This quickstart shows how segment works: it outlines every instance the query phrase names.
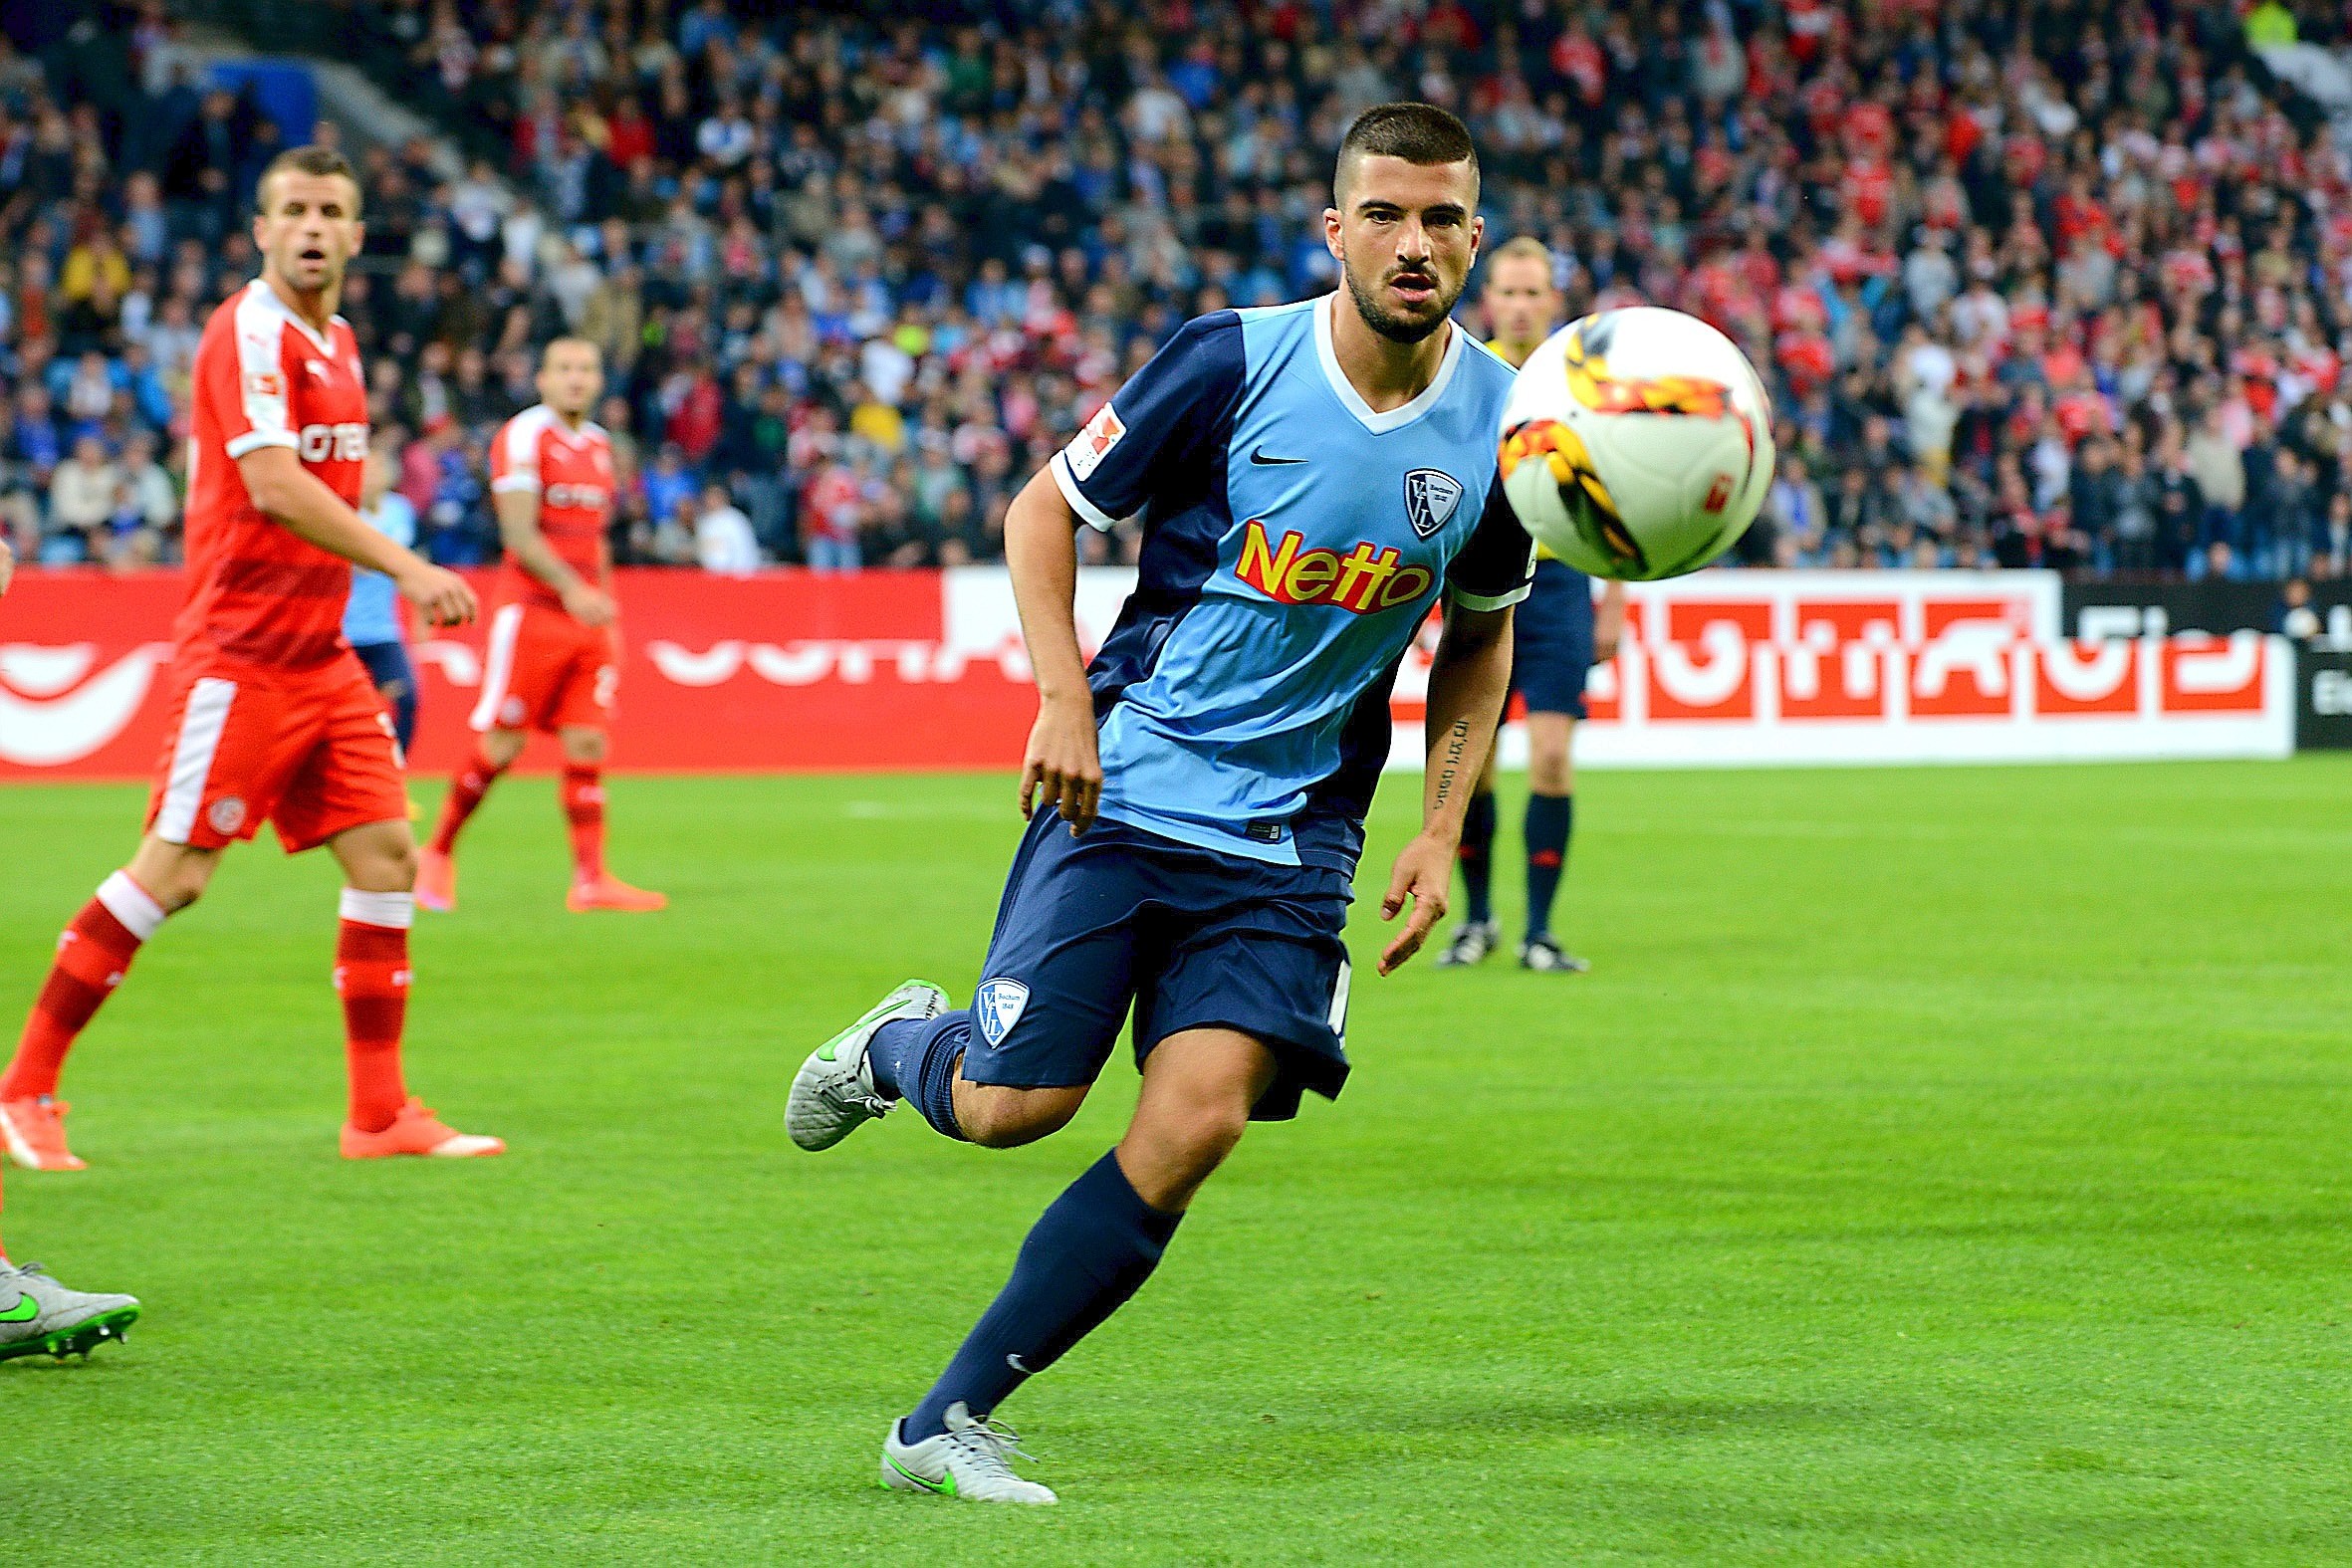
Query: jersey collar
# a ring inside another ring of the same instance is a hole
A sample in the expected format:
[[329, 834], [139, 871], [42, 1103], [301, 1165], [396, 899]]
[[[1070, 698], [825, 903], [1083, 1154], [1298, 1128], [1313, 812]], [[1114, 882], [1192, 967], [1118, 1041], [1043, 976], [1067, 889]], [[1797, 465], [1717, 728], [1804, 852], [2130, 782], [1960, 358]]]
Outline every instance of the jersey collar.
[[[283, 300], [268, 283], [266, 278], [257, 277], [248, 288], [266, 308], [302, 332], [305, 336], [331, 357], [336, 352], [332, 335], [322, 335], [316, 331]], [[344, 324], [344, 319], [339, 314], [331, 318], [331, 324]]]
[[1330, 388], [1350, 413], [1372, 434], [1381, 434], [1405, 426], [1423, 416], [1442, 398], [1461, 357], [1465, 334], [1449, 318], [1445, 324], [1450, 338], [1438, 369], [1426, 389], [1407, 403], [1386, 411], [1374, 411], [1350, 382], [1336, 357], [1332, 335], [1332, 316], [1338, 296], [1336, 291], [1316, 302], [1313, 308], [1314, 333], [1317, 357]]

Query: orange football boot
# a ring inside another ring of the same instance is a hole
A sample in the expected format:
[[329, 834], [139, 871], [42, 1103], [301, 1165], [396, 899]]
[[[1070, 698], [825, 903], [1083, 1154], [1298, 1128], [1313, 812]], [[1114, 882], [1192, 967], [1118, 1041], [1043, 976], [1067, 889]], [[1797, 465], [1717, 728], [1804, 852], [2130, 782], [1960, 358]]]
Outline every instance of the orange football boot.
[[575, 881], [567, 897], [567, 909], [577, 913], [599, 911], [630, 912], [654, 912], [667, 908], [667, 895], [637, 888], [606, 874], [591, 881]]
[[401, 1156], [468, 1158], [496, 1156], [506, 1152], [506, 1142], [496, 1137], [461, 1134], [437, 1119], [436, 1114], [411, 1096], [390, 1126], [375, 1133], [364, 1132], [347, 1122], [341, 1133], [341, 1154], [348, 1159], [368, 1159]]
[[63, 1129], [63, 1118], [71, 1108], [69, 1103], [49, 1096], [0, 1102], [0, 1140], [4, 1140], [8, 1154], [20, 1166], [30, 1170], [79, 1171], [87, 1168], [86, 1162], [71, 1154]]
[[417, 906], [431, 911], [445, 913], [454, 911], [456, 904], [456, 875], [453, 857], [427, 847], [419, 847], [417, 872], [413, 890]]

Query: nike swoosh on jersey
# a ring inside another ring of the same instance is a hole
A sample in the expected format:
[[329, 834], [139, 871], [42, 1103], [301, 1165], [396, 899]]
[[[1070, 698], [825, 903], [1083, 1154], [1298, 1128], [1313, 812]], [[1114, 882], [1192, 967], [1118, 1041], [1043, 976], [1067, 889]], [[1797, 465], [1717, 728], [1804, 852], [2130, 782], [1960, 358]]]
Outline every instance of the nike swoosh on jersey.
[[1266, 456], [1262, 447], [1253, 450], [1250, 460], [1254, 466], [1282, 466], [1303, 464], [1307, 459], [1273, 457]]

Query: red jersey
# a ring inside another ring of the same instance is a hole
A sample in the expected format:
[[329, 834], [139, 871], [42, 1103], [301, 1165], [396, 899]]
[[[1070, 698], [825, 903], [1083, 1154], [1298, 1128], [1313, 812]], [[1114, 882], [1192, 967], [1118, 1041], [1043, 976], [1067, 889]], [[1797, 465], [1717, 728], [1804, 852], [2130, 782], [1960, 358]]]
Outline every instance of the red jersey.
[[[610, 576], [606, 531], [611, 511], [614, 478], [608, 436], [600, 426], [587, 420], [573, 430], [548, 406], [540, 403], [509, 419], [492, 444], [492, 491], [501, 494], [528, 492], [540, 496], [539, 528], [557, 557], [586, 582], [602, 586]], [[562, 608], [561, 596], [507, 553], [499, 595], [502, 600]]]
[[367, 398], [357, 345], [350, 325], [338, 315], [323, 336], [294, 314], [266, 282], [257, 279], [222, 304], [209, 319], [193, 360], [189, 480], [184, 529], [189, 596], [173, 628], [180, 657], [305, 670], [327, 663], [344, 648], [341, 628], [353, 570], [348, 561], [300, 538], [253, 506], [236, 459], [268, 446], [294, 450], [303, 466], [356, 510], [368, 440]]

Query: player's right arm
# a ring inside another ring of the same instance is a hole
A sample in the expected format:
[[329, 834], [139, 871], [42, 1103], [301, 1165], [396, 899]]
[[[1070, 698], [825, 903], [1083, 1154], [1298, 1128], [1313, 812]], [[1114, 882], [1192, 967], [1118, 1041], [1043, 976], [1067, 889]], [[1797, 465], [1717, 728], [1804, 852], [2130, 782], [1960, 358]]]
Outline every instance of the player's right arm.
[[471, 588], [457, 574], [434, 565], [366, 526], [353, 509], [301, 463], [293, 447], [271, 444], [251, 447], [236, 459], [245, 487], [255, 507], [295, 535], [351, 562], [383, 573], [435, 625], [461, 624], [476, 617], [479, 605]]
[[458, 624], [473, 619], [479, 610], [472, 590], [455, 573], [439, 568], [369, 528], [353, 508], [299, 461], [300, 441], [290, 423], [282, 330], [275, 321], [253, 331], [241, 331], [229, 307], [224, 307], [198, 346], [194, 370], [199, 429], [209, 420], [216, 426], [223, 453], [236, 463], [251, 505], [288, 531], [352, 563], [380, 571], [436, 625]]
[[557, 555], [540, 527], [541, 497], [535, 481], [530, 488], [510, 487], [494, 491], [494, 502], [503, 546], [523, 568], [558, 592], [567, 611], [584, 625], [593, 627], [608, 625], [616, 615], [612, 599], [600, 589], [585, 580]]
[[5, 538], [0, 536], [0, 594], [5, 594], [13, 575], [14, 563], [14, 555]]
[[1081, 832], [1095, 817], [1102, 790], [1096, 716], [1075, 629], [1076, 530], [1080, 523], [1106, 533], [1137, 513], [1176, 476], [1209, 459], [1242, 386], [1246, 367], [1239, 317], [1220, 311], [1188, 323], [1091, 417], [1085, 426], [1017, 497], [1006, 518], [1007, 557], [1042, 702], [1023, 771], [1022, 807], [1030, 815], [1033, 789]]
[[1095, 716], [1074, 620], [1077, 557], [1075, 537], [1079, 519], [1049, 472], [1041, 470], [1013, 501], [1006, 518], [1006, 555], [1022, 625], [1040, 696], [1039, 712], [1026, 752], [1020, 795], [1022, 814], [1029, 818], [1037, 806], [1058, 810], [1080, 833], [1094, 819], [1102, 787]]

